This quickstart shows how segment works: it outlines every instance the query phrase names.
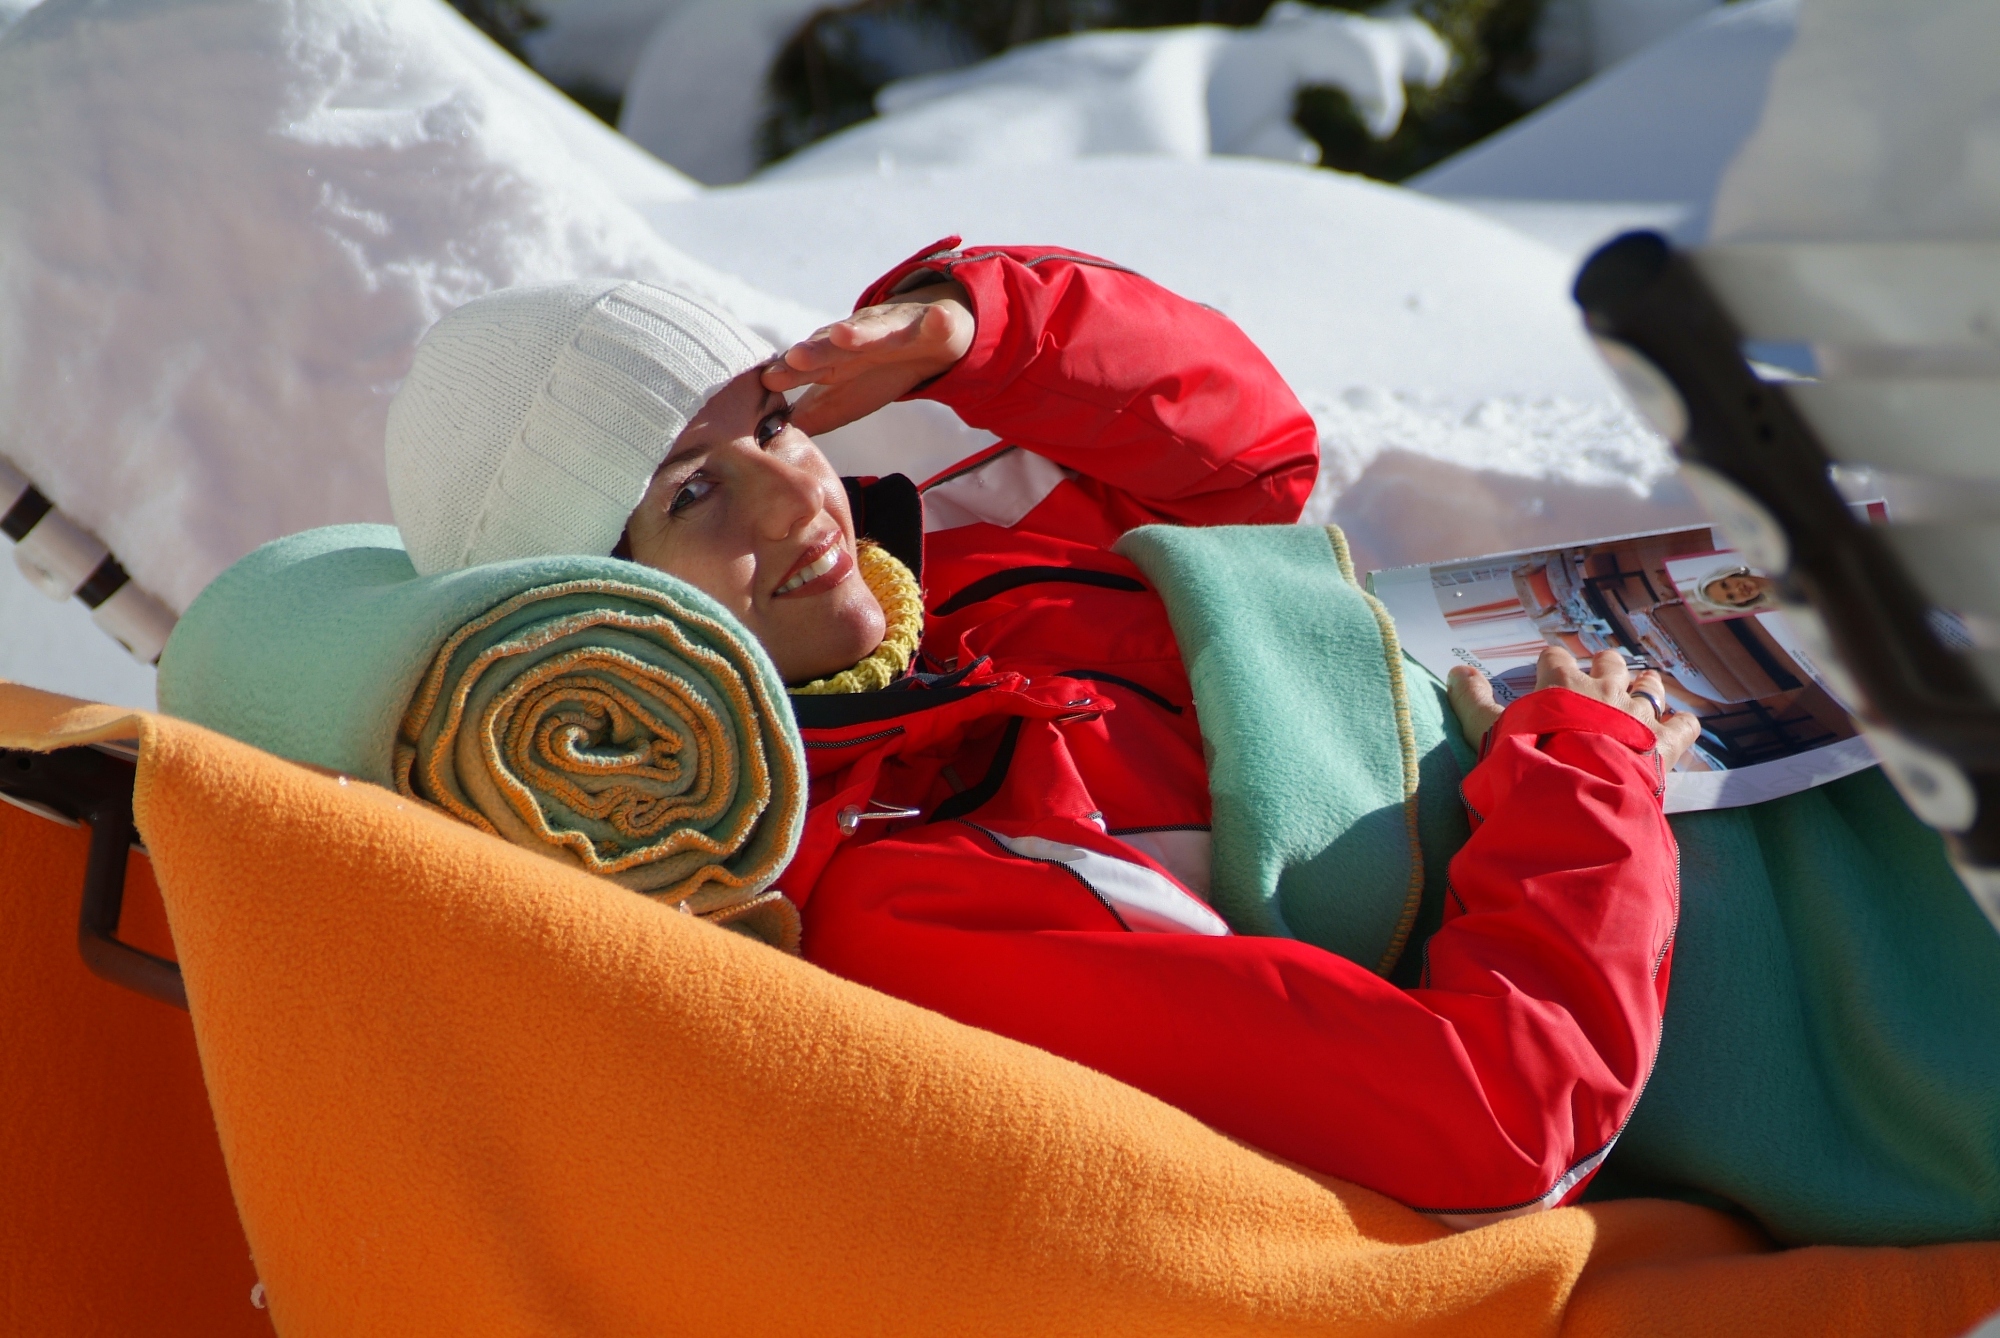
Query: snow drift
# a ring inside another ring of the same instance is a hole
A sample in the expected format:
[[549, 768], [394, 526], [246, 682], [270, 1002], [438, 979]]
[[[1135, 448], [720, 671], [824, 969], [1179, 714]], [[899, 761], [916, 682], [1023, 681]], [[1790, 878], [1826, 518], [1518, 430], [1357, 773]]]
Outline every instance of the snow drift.
[[[705, 192], [576, 109], [435, 0], [48, 0], [0, 37], [0, 451], [105, 541], [142, 583], [181, 607], [224, 565], [261, 541], [316, 524], [388, 518], [380, 455], [384, 409], [422, 329], [453, 305], [499, 285], [587, 274], [631, 275], [695, 288], [782, 342], [842, 310], [879, 270], [939, 235], [1071, 246], [1111, 256], [1233, 316], [1268, 350], [1319, 419], [1328, 461], [1311, 515], [1349, 525], [1364, 562], [1416, 561], [1690, 519], [1663, 446], [1625, 412], [1578, 332], [1565, 257], [1464, 210], [1349, 177], [1245, 159], [1096, 158], [1026, 167], [846, 174]], [[84, 685], [77, 648], [95, 632], [78, 606], [33, 607], [18, 577], [0, 569], [0, 673], [137, 702], [143, 672], [128, 664]], [[945, 411], [908, 406], [828, 437], [829, 453], [846, 468], [924, 473], [982, 440]], [[102, 639], [101, 670], [122, 654]]]
[[538, 7], [545, 25], [524, 35], [520, 43], [532, 65], [542, 75], [558, 85], [587, 87], [622, 96], [650, 34], [667, 16], [683, 6], [686, 0], [545, 0]]
[[619, 130], [637, 143], [703, 183], [724, 184], [745, 180], [759, 163], [758, 137], [767, 106], [770, 65], [783, 44], [824, 0], [682, 0], [649, 33], [626, 88]]
[[[874, 168], [1045, 162], [1092, 155], [1157, 154], [1184, 160], [1229, 153], [1316, 164], [1320, 150], [1291, 121], [1296, 93], [1309, 84], [1343, 88], [1377, 137], [1393, 133], [1405, 110], [1405, 81], [1434, 87], [1449, 70], [1449, 52], [1435, 32], [1415, 17], [1372, 18], [1279, 2], [1255, 28], [1239, 29], [1214, 25], [1088, 33], [1026, 45], [969, 68], [895, 82], [876, 95], [879, 116], [802, 150], [765, 171], [767, 177], [822, 175]], [[650, 72], [643, 65], [632, 89], [640, 97]], [[641, 127], [632, 127], [636, 139], [649, 143]]]
[[1667, 206], [1663, 215], [1687, 238], [1701, 235], [1724, 170], [1757, 123], [1775, 64], [1792, 39], [1800, 0], [1750, 0], [1718, 10], [1407, 183], [1419, 191], [1481, 203], [1525, 201]]
[[444, 311], [496, 286], [590, 274], [641, 277], [701, 292], [781, 341], [812, 328], [813, 316], [681, 254], [649, 228], [632, 204], [687, 195], [693, 187], [589, 118], [435, 0], [49, 0], [0, 36], [0, 447], [56, 504], [104, 539], [141, 584], [181, 608], [223, 567], [262, 541], [312, 525], [389, 517], [381, 458], [384, 411], [420, 333]]

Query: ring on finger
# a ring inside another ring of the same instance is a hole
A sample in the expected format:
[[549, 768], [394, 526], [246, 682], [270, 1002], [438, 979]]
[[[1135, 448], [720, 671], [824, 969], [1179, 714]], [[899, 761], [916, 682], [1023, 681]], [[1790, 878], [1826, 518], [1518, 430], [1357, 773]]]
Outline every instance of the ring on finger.
[[1672, 714], [1672, 709], [1666, 705], [1662, 698], [1648, 691], [1635, 689], [1629, 692], [1630, 697], [1643, 699], [1647, 702], [1658, 720], [1663, 720]]

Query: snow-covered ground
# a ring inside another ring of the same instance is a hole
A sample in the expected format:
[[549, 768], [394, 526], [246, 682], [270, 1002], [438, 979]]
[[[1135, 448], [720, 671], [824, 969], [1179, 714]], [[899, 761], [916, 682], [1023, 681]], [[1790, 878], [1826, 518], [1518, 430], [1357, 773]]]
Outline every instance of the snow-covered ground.
[[1434, 391], [1468, 401], [1506, 394], [1610, 401], [1610, 382], [1587, 347], [1565, 289], [1572, 275], [1560, 257], [1471, 211], [1352, 175], [1244, 159], [1107, 158], [1001, 169], [964, 168], [757, 182], [648, 207], [644, 214], [676, 248], [819, 311], [843, 312], [880, 271], [943, 234], [962, 233], [971, 241], [1059, 244], [1108, 256], [1228, 313], [1253, 335], [1298, 387], [1335, 390], [1352, 383]]
[[282, 3], [230, 0], [191, 6], [49, 0], [0, 38], [0, 449], [61, 508], [106, 542], [140, 583], [180, 609], [220, 570], [257, 543], [313, 524], [389, 517], [380, 456], [385, 409], [419, 335], [442, 313], [492, 287], [587, 274], [635, 275], [693, 287], [780, 339], [811, 328], [816, 316], [676, 252], [633, 207], [694, 193], [694, 185], [632, 147], [509, 58], [437, 0]]
[[[1811, 0], [1801, 18], [1797, 40], [1777, 69], [1766, 116], [1727, 172], [1715, 206], [1713, 238], [1699, 262], [1747, 336], [1792, 346], [1815, 372], [1815, 382], [1792, 387], [1793, 401], [1834, 459], [1874, 472], [1896, 520], [1888, 538], [1924, 594], [1974, 634], [1969, 659], [2000, 693], [2000, 524], [2000, 455], [1993, 427], [2000, 412], [2000, 77], [1992, 57], [2000, 48], [2000, 7], [1987, 0], [1908, 0], [1891, 8], [1870, 0]], [[1953, 791], [1928, 778], [1906, 794], [1927, 817], [1926, 794]]]
[[[1297, 92], [1308, 84], [1340, 87], [1379, 137], [1395, 131], [1406, 106], [1405, 83], [1434, 87], [1449, 70], [1450, 53], [1436, 33], [1415, 17], [1372, 18], [1281, 1], [1253, 28], [1198, 25], [1139, 31], [1103, 31], [1025, 45], [974, 66], [890, 83], [875, 98], [878, 116], [796, 152], [762, 173], [766, 178], [841, 175], [880, 167], [1005, 166], [1111, 154], [1147, 154], [1194, 160], [1216, 152], [1317, 163], [1320, 150], [1291, 121]], [[696, 89], [718, 82], [716, 73], [698, 74], [695, 57], [678, 41], [678, 17], [651, 46], [631, 85], [621, 127], [638, 142], [685, 166], [704, 150], [694, 134]], [[753, 144], [738, 130], [737, 168], [753, 163]], [[724, 175], [688, 168], [709, 182], [742, 180], [747, 169]], [[707, 163], [729, 134], [705, 134]]]
[[[1059, 244], [1109, 255], [1233, 316], [1269, 351], [1320, 421], [1327, 464], [1311, 514], [1347, 525], [1365, 563], [1414, 561], [1692, 519], [1663, 446], [1627, 414], [1585, 345], [1566, 295], [1574, 258], [1452, 203], [1303, 167], [1214, 158], [1095, 159], [1005, 167], [853, 172], [705, 191], [591, 120], [433, 0], [216, 0], [194, 7], [139, 0], [47, 0], [0, 39], [0, 449], [66, 510], [105, 539], [140, 581], [180, 608], [225, 564], [268, 537], [328, 521], [387, 518], [380, 463], [382, 410], [423, 327], [458, 301], [503, 284], [584, 273], [636, 274], [696, 287], [784, 340], [843, 310], [873, 274], [936, 237]], [[0, 569], [0, 675], [129, 702], [145, 700], [151, 683], [74, 605], [51, 605]], [[829, 451], [849, 466], [927, 472], [973, 440], [948, 414], [905, 405], [830, 438]], [[663, 15], [715, 11], [719, 0], [661, 1]]]
[[1792, 41], [1800, 0], [1747, 0], [1718, 9], [1408, 183], [1412, 188], [1479, 208], [1573, 253], [1584, 253], [1595, 242], [1634, 225], [1661, 228], [1688, 242], [1704, 236], [1723, 171], [1759, 121], [1775, 63]]
[[623, 94], [650, 34], [666, 16], [685, 7], [685, 0], [544, 0], [536, 7], [544, 20], [543, 26], [523, 36], [522, 48], [537, 71], [557, 85], [591, 87], [605, 93]]
[[625, 95], [619, 126], [624, 134], [701, 182], [718, 184], [741, 181], [754, 172], [760, 160], [757, 135], [768, 106], [767, 77], [775, 53], [822, 0], [678, 0], [646, 37]]
[[1528, 69], [1503, 75], [1503, 86], [1527, 106], [1534, 107], [1605, 71], [1690, 24], [1729, 0], [1543, 0], [1532, 41], [1534, 64]]
[[[61, 509], [108, 544], [140, 585], [180, 609], [222, 568], [262, 541], [315, 524], [390, 518], [380, 454], [385, 408], [421, 332], [444, 311], [495, 286], [589, 274], [637, 275], [701, 290], [777, 338], [796, 337], [820, 318], [675, 251], [634, 208], [691, 194], [699, 188], [597, 122], [435, 0], [222, 0], [191, 6], [131, 0], [46, 0], [0, 36], [0, 450]], [[86, 673], [69, 629], [81, 610], [55, 607], [39, 622], [8, 563], [0, 672], [51, 687], [118, 681], [127, 700], [140, 688], [108, 637]]]

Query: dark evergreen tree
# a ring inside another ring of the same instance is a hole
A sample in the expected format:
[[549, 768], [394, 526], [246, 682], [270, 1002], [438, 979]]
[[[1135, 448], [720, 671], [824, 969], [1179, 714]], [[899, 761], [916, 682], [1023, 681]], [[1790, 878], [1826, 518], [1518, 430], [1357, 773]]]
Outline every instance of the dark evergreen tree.
[[1428, 22], [1446, 41], [1455, 55], [1452, 72], [1438, 89], [1410, 88], [1408, 109], [1398, 129], [1386, 141], [1373, 139], [1343, 91], [1330, 87], [1307, 88], [1300, 92], [1294, 114], [1297, 125], [1320, 145], [1323, 166], [1399, 182], [1498, 130], [1529, 110], [1504, 87], [1508, 74], [1525, 74], [1534, 62], [1533, 34], [1544, 0], [1415, 0], [1411, 11]]

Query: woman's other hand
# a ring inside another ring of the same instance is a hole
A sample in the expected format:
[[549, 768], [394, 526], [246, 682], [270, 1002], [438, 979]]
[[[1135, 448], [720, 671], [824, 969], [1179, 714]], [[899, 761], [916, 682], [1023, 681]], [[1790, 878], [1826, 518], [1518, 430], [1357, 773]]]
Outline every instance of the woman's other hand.
[[[1619, 652], [1606, 650], [1593, 656], [1587, 672], [1570, 652], [1553, 646], [1543, 651], [1537, 662], [1536, 690], [1559, 687], [1596, 699], [1633, 716], [1653, 731], [1663, 766], [1671, 769], [1700, 735], [1699, 720], [1689, 712], [1674, 712], [1661, 720], [1654, 704], [1667, 702], [1663, 680], [1656, 670], [1647, 669], [1634, 676]], [[1468, 666], [1457, 666], [1448, 674], [1448, 699], [1467, 739], [1476, 746], [1502, 713], [1487, 676]]]
[[762, 383], [772, 391], [787, 392], [802, 386], [812, 387], [793, 406], [791, 422], [809, 435], [829, 431], [862, 418], [950, 369], [971, 347], [976, 327], [968, 296], [961, 284], [949, 280], [904, 292], [891, 302], [865, 308], [792, 346], [765, 370]]

